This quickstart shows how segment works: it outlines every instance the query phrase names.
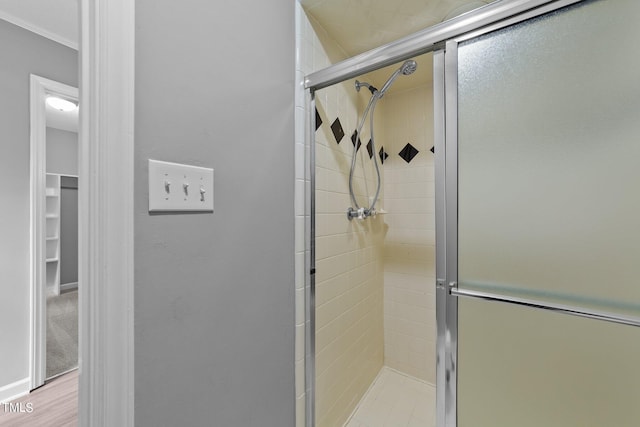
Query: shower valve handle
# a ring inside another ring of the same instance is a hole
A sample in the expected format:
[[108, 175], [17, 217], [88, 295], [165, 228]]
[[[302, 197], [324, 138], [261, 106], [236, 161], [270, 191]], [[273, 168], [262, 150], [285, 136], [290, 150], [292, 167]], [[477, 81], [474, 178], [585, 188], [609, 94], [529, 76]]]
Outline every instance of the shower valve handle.
[[366, 219], [369, 216], [375, 215], [375, 211], [368, 209], [366, 209], [363, 207], [356, 209], [350, 207], [347, 212], [347, 216], [350, 221], [355, 218], [362, 220]]

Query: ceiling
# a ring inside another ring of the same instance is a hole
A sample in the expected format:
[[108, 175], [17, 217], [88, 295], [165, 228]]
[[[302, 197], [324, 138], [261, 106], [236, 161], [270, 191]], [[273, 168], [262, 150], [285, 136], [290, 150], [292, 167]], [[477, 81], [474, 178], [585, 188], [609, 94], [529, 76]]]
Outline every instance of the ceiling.
[[[493, 0], [329, 0], [299, 0], [306, 13], [315, 19], [350, 57], [394, 41], [489, 3]], [[390, 91], [395, 92], [430, 83], [432, 79], [432, 54], [427, 54], [414, 58], [418, 63], [418, 68], [414, 74], [396, 79]], [[379, 88], [399, 65], [393, 65], [360, 77]]]
[[350, 57], [404, 37], [458, 15], [487, 4], [489, 0], [348, 0], [299, 0], [307, 14], [312, 16], [338, 43]]
[[22, 27], [74, 49], [78, 48], [79, 21], [78, 0], [0, 0], [0, 18]]
[[46, 126], [52, 128], [78, 133], [79, 123], [79, 112], [78, 108], [69, 112], [62, 112], [52, 107], [45, 103], [46, 109]]

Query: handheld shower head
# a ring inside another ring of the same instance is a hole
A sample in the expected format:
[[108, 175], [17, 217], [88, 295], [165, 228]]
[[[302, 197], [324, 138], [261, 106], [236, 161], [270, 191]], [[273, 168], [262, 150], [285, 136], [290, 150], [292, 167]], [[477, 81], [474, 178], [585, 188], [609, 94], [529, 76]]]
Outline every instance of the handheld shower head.
[[412, 60], [407, 60], [393, 73], [382, 87], [379, 92], [379, 99], [384, 95], [391, 85], [400, 74], [406, 75], [410, 75], [417, 69], [417, 65], [416, 61]]
[[375, 151], [374, 126], [373, 120], [376, 103], [381, 99], [398, 75], [411, 75], [417, 68], [417, 63], [413, 60], [407, 60], [390, 76], [380, 91], [368, 83], [355, 80], [355, 90], [359, 92], [362, 87], [368, 88], [372, 94], [352, 138], [354, 142], [354, 147], [351, 162], [351, 166], [349, 174], [349, 189], [350, 197], [354, 207], [348, 208], [348, 216], [349, 220], [356, 218], [363, 219], [369, 216], [375, 215], [375, 206], [379, 196], [381, 185], [381, 175], [377, 160], [377, 156], [373, 155], [373, 162], [377, 177], [377, 184], [374, 197], [371, 199], [369, 207], [359, 207], [353, 185], [356, 161], [358, 150], [360, 144], [355, 142], [359, 140], [363, 126], [368, 114], [370, 125], [370, 153]]
[[404, 62], [400, 68], [403, 75], [409, 75], [416, 71], [417, 67], [417, 65], [416, 61], [412, 60], [408, 60]]

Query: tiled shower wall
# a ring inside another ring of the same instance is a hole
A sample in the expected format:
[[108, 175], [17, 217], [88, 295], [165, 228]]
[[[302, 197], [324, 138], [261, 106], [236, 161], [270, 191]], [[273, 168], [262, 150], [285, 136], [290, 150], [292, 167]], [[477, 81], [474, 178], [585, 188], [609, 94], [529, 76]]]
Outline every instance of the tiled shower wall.
[[[356, 127], [359, 99], [352, 82], [346, 82], [316, 92], [316, 104], [319, 118], [316, 133], [316, 407], [316, 425], [320, 427], [341, 426], [348, 418], [383, 365], [383, 246], [385, 227], [382, 217], [360, 221], [347, 219], [347, 208], [352, 205], [349, 197], [348, 180], [353, 145], [351, 136]], [[311, 22], [299, 8], [299, 19], [301, 23], [299, 55], [302, 75], [328, 66], [347, 56], [316, 22]], [[356, 193], [366, 201], [366, 188], [372, 194], [375, 184], [371, 170], [371, 160], [366, 149], [367, 138], [360, 148], [369, 173], [365, 177], [362, 166], [357, 169], [354, 185]], [[303, 317], [298, 319], [298, 326], [304, 326]], [[304, 118], [302, 107], [298, 112]], [[300, 139], [304, 145], [304, 134]]]
[[[381, 217], [349, 221], [346, 215], [347, 208], [352, 205], [349, 198], [348, 177], [353, 146], [349, 137], [355, 127], [357, 98], [353, 85], [349, 82], [318, 91], [317, 104], [323, 123], [316, 132], [316, 332], [316, 416], [318, 426], [338, 426], [344, 423], [370, 385], [383, 363], [383, 244], [385, 227]], [[341, 138], [335, 135], [327, 123], [334, 123], [334, 117], [342, 121], [349, 131]], [[366, 199], [361, 168], [357, 168], [358, 178], [354, 186], [360, 200]], [[369, 179], [367, 187], [372, 188], [376, 184]]]
[[399, 92], [390, 92], [385, 98], [384, 131], [385, 143], [388, 147], [389, 157], [385, 163], [385, 207], [389, 213], [385, 217], [388, 228], [384, 246], [384, 343], [385, 365], [426, 381], [435, 384], [435, 343], [436, 339], [435, 300], [435, 215], [433, 147], [433, 101], [432, 85], [428, 84]]
[[296, 68], [295, 115], [295, 270], [295, 382], [296, 408], [296, 427], [304, 427], [306, 414], [305, 371], [305, 290], [305, 276], [306, 272], [305, 261], [309, 256], [309, 247], [310, 243], [306, 238], [305, 224], [310, 220], [310, 208], [306, 202], [305, 194], [309, 191], [310, 180], [309, 161], [309, 151], [306, 139], [306, 121], [307, 117], [304, 86], [304, 75], [313, 69], [312, 46], [307, 35], [310, 30], [310, 25], [300, 5], [296, 0], [295, 5]]

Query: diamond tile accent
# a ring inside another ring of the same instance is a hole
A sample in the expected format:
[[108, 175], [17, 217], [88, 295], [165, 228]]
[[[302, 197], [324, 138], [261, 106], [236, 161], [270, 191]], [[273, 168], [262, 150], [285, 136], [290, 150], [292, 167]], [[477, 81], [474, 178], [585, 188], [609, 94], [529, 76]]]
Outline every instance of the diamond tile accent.
[[315, 121], [316, 131], [317, 131], [323, 122], [317, 108], [315, 110]]
[[410, 163], [413, 158], [419, 153], [419, 151], [409, 143], [400, 151], [399, 156], [404, 159], [407, 163]]
[[435, 148], [433, 145], [432, 148], [429, 150], [433, 153], [435, 153]]
[[373, 144], [371, 139], [370, 139], [366, 146], [369, 156], [370, 160], [373, 156]]
[[331, 128], [337, 143], [340, 144], [340, 143], [344, 136], [344, 131], [340, 122], [339, 118], [335, 118], [337, 119], [332, 123]]
[[[351, 136], [351, 140], [353, 145], [355, 146], [356, 142], [356, 131], [354, 131]], [[362, 144], [362, 143], [359, 137], [358, 138], [358, 145], [356, 151], [357, 152], [360, 148]]]
[[379, 156], [382, 164], [384, 164], [384, 161], [390, 156], [384, 151], [384, 147], [381, 147], [379, 151]]

